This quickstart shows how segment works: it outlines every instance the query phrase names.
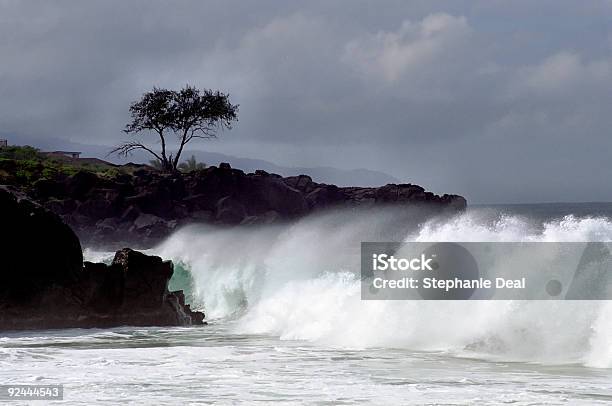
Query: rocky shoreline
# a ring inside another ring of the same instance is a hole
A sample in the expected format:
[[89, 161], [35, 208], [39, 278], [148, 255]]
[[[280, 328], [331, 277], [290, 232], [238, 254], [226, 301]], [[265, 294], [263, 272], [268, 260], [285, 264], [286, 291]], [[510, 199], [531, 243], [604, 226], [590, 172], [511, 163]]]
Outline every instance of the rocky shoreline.
[[64, 179], [39, 179], [24, 189], [31, 197], [58, 215], [75, 230], [84, 245], [115, 249], [124, 246], [148, 248], [156, 244], [183, 225], [197, 223], [215, 224], [224, 226], [268, 224], [292, 220], [315, 212], [338, 207], [368, 207], [388, 205], [411, 207], [422, 205], [435, 210], [459, 211], [466, 207], [465, 198], [455, 195], [436, 195], [412, 184], [391, 184], [377, 188], [357, 187], [341, 187], [314, 182], [308, 175], [285, 177], [261, 171], [247, 174], [226, 164], [187, 173], [166, 174], [143, 167], [130, 174], [120, 174], [113, 178], [102, 177], [91, 172], [81, 171]]
[[[428, 213], [456, 212], [466, 208], [465, 198], [455, 195], [438, 196], [412, 184], [391, 184], [377, 188], [345, 187], [316, 183], [308, 176], [283, 177], [262, 171], [247, 174], [226, 164], [187, 173], [164, 174], [143, 166], [129, 172], [119, 172], [113, 177], [82, 170], [70, 175], [49, 178], [41, 177], [25, 184], [0, 185], [0, 208], [3, 214], [3, 230], [5, 237], [0, 275], [0, 330], [42, 329], [47, 328], [135, 326], [180, 326], [205, 324], [203, 313], [191, 310], [182, 291], [169, 292], [168, 284], [174, 272], [172, 262], [123, 247], [150, 248], [183, 225], [201, 223], [223, 226], [249, 227], [291, 221], [313, 213], [335, 208], [369, 208], [391, 206], [410, 209], [425, 207]], [[81, 243], [89, 247], [120, 248], [111, 264], [83, 262]]]
[[158, 257], [146, 255], [128, 248], [118, 251], [111, 265], [83, 262], [81, 246], [76, 234], [57, 216], [13, 189], [3, 185], [0, 189], [0, 208], [3, 214], [3, 232], [5, 236], [2, 257], [3, 265], [0, 274], [0, 330], [109, 327], [125, 325], [142, 326], [179, 326], [204, 324], [204, 314], [190, 309], [181, 291], [168, 292], [168, 283], [173, 273], [173, 264]]

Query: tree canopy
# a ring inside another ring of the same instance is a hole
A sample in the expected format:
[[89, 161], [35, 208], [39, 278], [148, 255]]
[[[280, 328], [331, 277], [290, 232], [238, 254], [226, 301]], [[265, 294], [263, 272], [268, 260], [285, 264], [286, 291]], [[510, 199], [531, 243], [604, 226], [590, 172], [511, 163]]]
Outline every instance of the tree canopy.
[[[126, 156], [137, 150], [143, 150], [153, 155], [160, 164], [161, 168], [166, 171], [176, 171], [185, 145], [195, 139], [207, 139], [216, 138], [219, 130], [231, 129], [233, 122], [237, 120], [238, 106], [230, 103], [228, 94], [208, 89], [201, 90], [188, 85], [178, 91], [154, 87], [152, 91], [146, 93], [137, 101], [131, 104], [130, 108], [131, 120], [124, 129], [125, 134], [135, 135], [143, 132], [157, 135], [159, 144], [158, 150], [141, 141], [133, 140], [124, 142], [114, 148], [111, 152]], [[176, 152], [168, 153], [169, 145], [178, 145]], [[168, 139], [169, 135], [175, 139]]]

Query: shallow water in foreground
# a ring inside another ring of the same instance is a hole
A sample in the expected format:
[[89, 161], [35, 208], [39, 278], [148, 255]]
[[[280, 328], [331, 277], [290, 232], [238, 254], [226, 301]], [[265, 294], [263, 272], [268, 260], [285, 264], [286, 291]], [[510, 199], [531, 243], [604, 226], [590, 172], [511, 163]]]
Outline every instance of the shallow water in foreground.
[[121, 328], [109, 330], [67, 330], [12, 333], [0, 339], [0, 381], [9, 384], [64, 384], [64, 401], [56, 404], [81, 404], [124, 403], [148, 405], [153, 404], [241, 403], [310, 404], [427, 404], [432, 403], [455, 404], [594, 404], [612, 402], [612, 370], [586, 368], [582, 366], [494, 362], [454, 357], [443, 353], [430, 353], [388, 348], [355, 350], [316, 345], [302, 341], [280, 340], [271, 336], [234, 334], [232, 322], [192, 328]]

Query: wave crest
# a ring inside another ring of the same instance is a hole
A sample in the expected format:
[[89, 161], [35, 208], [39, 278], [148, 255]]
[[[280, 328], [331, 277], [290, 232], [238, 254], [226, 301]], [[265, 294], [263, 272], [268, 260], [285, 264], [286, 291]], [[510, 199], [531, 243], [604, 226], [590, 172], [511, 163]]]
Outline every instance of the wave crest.
[[612, 305], [606, 302], [547, 301], [541, 302], [484, 301], [462, 302], [390, 301], [362, 301], [360, 297], [359, 274], [359, 250], [361, 241], [479, 241], [612, 241], [612, 224], [609, 219], [567, 216], [559, 220], [539, 223], [522, 216], [500, 215], [486, 209], [470, 211], [454, 217], [418, 221], [420, 213], [399, 212], [388, 209], [374, 213], [352, 211], [332, 212], [287, 225], [253, 228], [219, 229], [208, 226], [191, 226], [179, 231], [154, 250], [157, 255], [179, 261], [190, 268], [194, 279], [195, 292], [210, 318], [237, 318], [236, 329], [243, 333], [272, 334], [284, 339], [308, 340], [335, 346], [357, 348], [380, 347], [399, 347], [419, 351], [443, 351], [454, 355], [495, 359], [555, 363], [580, 363], [595, 367], [612, 367]]

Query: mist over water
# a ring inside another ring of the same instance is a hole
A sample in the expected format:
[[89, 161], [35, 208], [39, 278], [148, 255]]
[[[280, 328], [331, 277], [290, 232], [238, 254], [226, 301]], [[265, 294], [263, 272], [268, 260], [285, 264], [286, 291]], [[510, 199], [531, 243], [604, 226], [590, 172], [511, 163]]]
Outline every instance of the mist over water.
[[356, 350], [378, 348], [391, 348], [442, 353], [451, 356], [500, 361], [520, 361], [550, 364], [576, 364], [599, 368], [612, 368], [612, 305], [605, 301], [473, 301], [459, 302], [405, 301], [363, 301], [360, 297], [360, 242], [365, 241], [568, 241], [573, 242], [612, 241], [612, 223], [608, 217], [577, 217], [570, 215], [544, 220], [521, 214], [504, 214], [498, 210], [479, 208], [451, 217], [426, 218], [426, 212], [389, 209], [375, 211], [353, 211], [331, 212], [307, 218], [292, 224], [265, 227], [222, 229], [206, 226], [190, 226], [179, 231], [151, 252], [171, 260], [190, 271], [195, 305], [204, 308], [208, 317], [219, 322], [232, 320], [232, 331], [238, 334], [264, 334], [287, 340], [303, 340], [318, 345]]

